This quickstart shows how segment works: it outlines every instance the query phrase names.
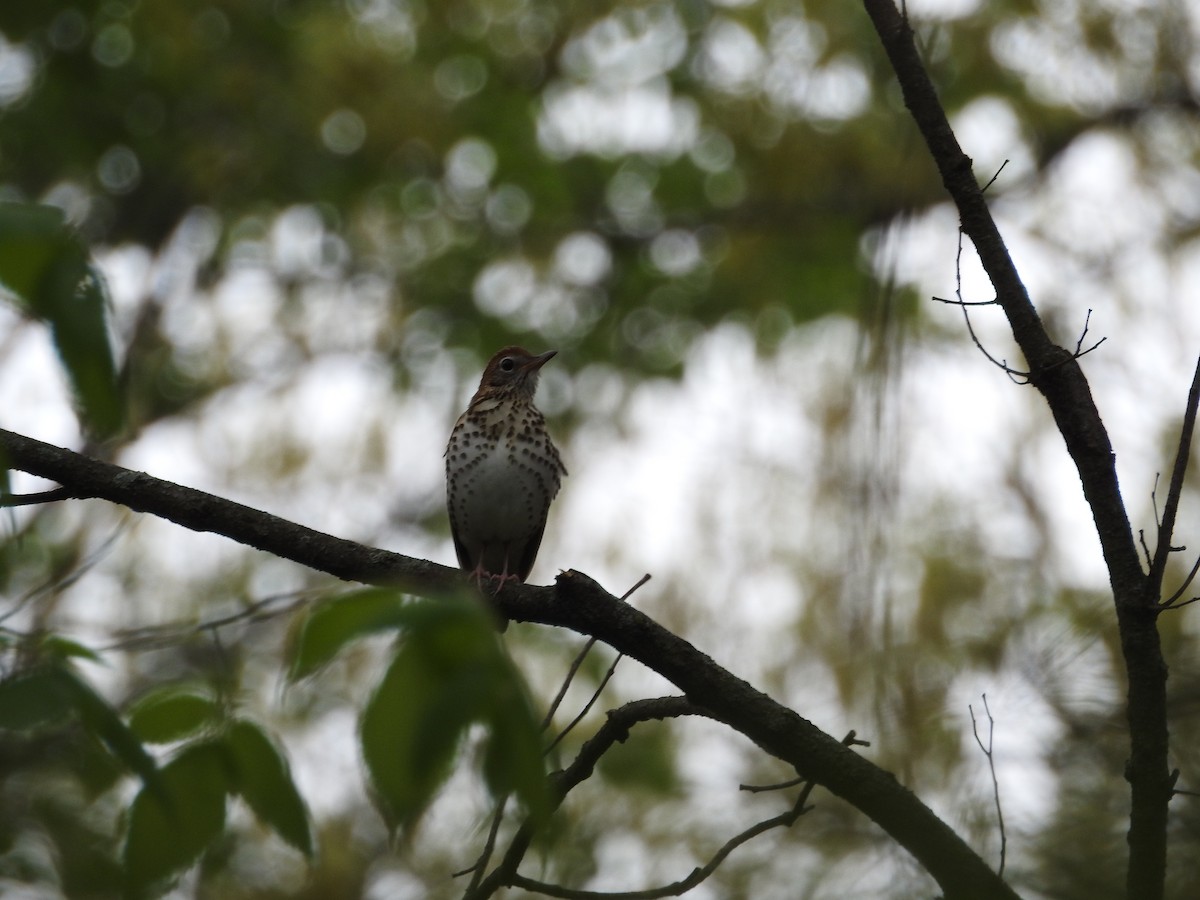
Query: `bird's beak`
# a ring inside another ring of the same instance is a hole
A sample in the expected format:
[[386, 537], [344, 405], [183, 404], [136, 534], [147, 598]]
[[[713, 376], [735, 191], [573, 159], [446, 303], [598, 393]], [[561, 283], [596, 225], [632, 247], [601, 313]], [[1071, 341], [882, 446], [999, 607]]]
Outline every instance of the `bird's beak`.
[[534, 357], [527, 362], [523, 368], [527, 372], [534, 372], [541, 368], [542, 366], [557, 354], [558, 350], [551, 350]]

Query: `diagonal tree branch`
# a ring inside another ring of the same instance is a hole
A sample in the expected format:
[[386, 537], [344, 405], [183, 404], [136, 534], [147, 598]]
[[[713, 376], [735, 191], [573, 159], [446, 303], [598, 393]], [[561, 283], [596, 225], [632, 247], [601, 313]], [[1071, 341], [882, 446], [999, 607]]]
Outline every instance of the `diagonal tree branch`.
[[1078, 472], [1101, 544], [1112, 587], [1128, 680], [1127, 709], [1131, 746], [1126, 776], [1131, 785], [1130, 854], [1127, 875], [1127, 895], [1152, 900], [1162, 898], [1165, 881], [1167, 805], [1172, 792], [1167, 763], [1166, 668], [1156, 623], [1158, 597], [1142, 569], [1132, 531], [1119, 489], [1112, 445], [1077, 360], [1048, 336], [994, 222], [967, 156], [958, 143], [915, 46], [910, 25], [891, 0], [863, 0], [901, 86], [905, 103], [925, 140], [945, 186], [958, 209], [962, 229], [972, 240], [1017, 342], [1027, 360], [1030, 382], [1043, 394]]
[[[705, 714], [733, 728], [810, 779], [856, 807], [907, 849], [939, 884], [947, 900], [1014, 900], [1016, 894], [947, 824], [891, 775], [722, 667], [688, 643], [579, 572], [562, 572], [554, 586], [508, 585], [496, 598], [501, 613], [509, 619], [568, 628], [601, 640], [669, 679]], [[0, 429], [0, 455], [8, 466], [56, 481], [81, 496], [101, 498], [162, 517], [194, 530], [213, 532], [346, 580], [392, 586], [429, 597], [462, 590], [465, 580], [459, 570], [342, 540], [225, 499], [100, 461]]]
[[1156, 598], [1161, 594], [1162, 584], [1172, 546], [1174, 527], [1191, 452], [1191, 445], [1195, 428], [1198, 406], [1200, 402], [1200, 360], [1198, 360], [1185, 411], [1177, 454], [1173, 470], [1154, 555], [1149, 574], [1150, 587]]
[[457, 570], [328, 535], [259, 510], [223, 498], [78, 454], [16, 433], [0, 430], [0, 464], [59, 482], [63, 491], [77, 498], [99, 498], [163, 518], [194, 531], [217, 533], [233, 540], [348, 581], [391, 586], [427, 595], [443, 595], [461, 590], [465, 582]]

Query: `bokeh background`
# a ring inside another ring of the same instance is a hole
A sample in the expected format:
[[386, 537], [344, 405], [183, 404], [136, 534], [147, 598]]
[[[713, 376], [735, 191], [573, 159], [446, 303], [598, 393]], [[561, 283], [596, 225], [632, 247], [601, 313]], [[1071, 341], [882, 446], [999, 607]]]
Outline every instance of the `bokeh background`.
[[[838, 738], [855, 728], [870, 758], [895, 772], [990, 859], [1000, 848], [989, 768], [971, 733], [987, 693], [1008, 842], [1006, 874], [1028, 897], [1119, 897], [1127, 810], [1120, 654], [1097, 541], [1070, 462], [1038, 395], [991, 365], [970, 341], [961, 310], [930, 298], [992, 298], [911, 122], [866, 15], [857, 4], [799, 0], [578, 3], [543, 0], [115, 0], [0, 7], [0, 198], [57, 205], [91, 246], [111, 292], [111, 327], [129, 407], [129, 429], [100, 451], [119, 462], [369, 544], [452, 564], [442, 482], [444, 442], [491, 352], [508, 343], [559, 351], [538, 392], [571, 474], [553, 510], [533, 581], [578, 568], [618, 594], [650, 572], [631, 602]], [[1067, 347], [1107, 339], [1082, 362], [1111, 433], [1133, 523], [1153, 543], [1155, 473], [1169, 471], [1200, 337], [1200, 10], [1180, 0], [913, 0], [908, 6], [929, 69], [993, 206], [1016, 262], [1053, 336]], [[284, 688], [283, 651], [296, 603], [336, 586], [288, 562], [93, 500], [20, 510], [5, 519], [0, 591], [6, 635], [51, 628], [101, 652], [88, 674], [117, 703], [176, 679], [213, 683], [279, 733], [317, 827], [321, 853], [311, 865], [241, 812], [223, 843], [175, 889], [174, 897], [454, 897], [485, 835], [489, 805], [468, 740], [459, 769], [413, 836], [396, 845], [370, 803], [356, 749], [356, 720], [386, 648], [368, 640], [312, 682]], [[575, 795], [528, 869], [567, 886], [630, 890], [682, 878], [739, 828], [782, 811], [790, 799], [739, 793], [738, 782], [775, 782], [794, 774], [712, 723], [644, 727]], [[104, 896], [129, 790], [91, 799], [68, 763], [50, 757], [0, 782], [0, 891], [23, 897]], [[738, 850], [694, 897], [915, 897], [936, 888], [863, 817], [818, 790], [813, 813]], [[85, 442], [46, 326], [0, 304], [0, 426], [77, 449]], [[1180, 786], [1199, 788], [1197, 611], [1163, 617]], [[581, 638], [517, 624], [504, 637], [542, 705], [554, 695]], [[1183, 797], [1172, 806], [1171, 890], [1180, 898], [1200, 879], [1200, 812]], [[608, 706], [670, 689], [635, 663], [624, 662], [568, 754]], [[989, 353], [1022, 366], [999, 310], [973, 307], [970, 322]], [[1188, 485], [1177, 542], [1200, 548], [1200, 496]], [[612, 659], [598, 650], [566, 703], [578, 710]], [[261, 615], [217, 629], [195, 627], [255, 605]], [[15, 475], [14, 491], [47, 486]], [[1174, 584], [1193, 561], [1178, 553]]]

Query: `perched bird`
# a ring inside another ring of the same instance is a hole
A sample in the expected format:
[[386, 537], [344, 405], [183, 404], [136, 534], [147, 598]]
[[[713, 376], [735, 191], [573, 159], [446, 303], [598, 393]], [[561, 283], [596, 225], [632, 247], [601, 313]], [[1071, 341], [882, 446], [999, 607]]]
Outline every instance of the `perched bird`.
[[478, 389], [452, 430], [446, 451], [447, 502], [452, 535], [460, 567], [471, 574], [481, 588], [485, 581], [494, 581], [497, 593], [506, 581], [524, 582], [532, 569], [544, 532], [549, 508], [567, 472], [545, 428], [545, 420], [533, 403], [540, 368], [558, 352], [553, 350], [536, 356], [516, 346], [503, 348], [492, 357], [485, 369]]

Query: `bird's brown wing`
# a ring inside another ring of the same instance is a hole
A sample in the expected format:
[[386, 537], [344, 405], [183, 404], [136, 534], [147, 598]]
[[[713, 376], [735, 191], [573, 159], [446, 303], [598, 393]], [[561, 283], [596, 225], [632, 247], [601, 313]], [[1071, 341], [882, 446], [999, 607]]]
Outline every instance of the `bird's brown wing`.
[[452, 538], [454, 545], [458, 562], [461, 569], [465, 571], [470, 572], [474, 570], [476, 565], [476, 560], [471, 558], [469, 550], [463, 541], [459, 538], [459, 531], [455, 519], [452, 505], [448, 503], [448, 508]]
[[531, 534], [524, 544], [515, 572], [519, 577], [522, 583], [526, 581], [532, 569], [542, 541], [547, 519], [543, 517], [536, 531]]

